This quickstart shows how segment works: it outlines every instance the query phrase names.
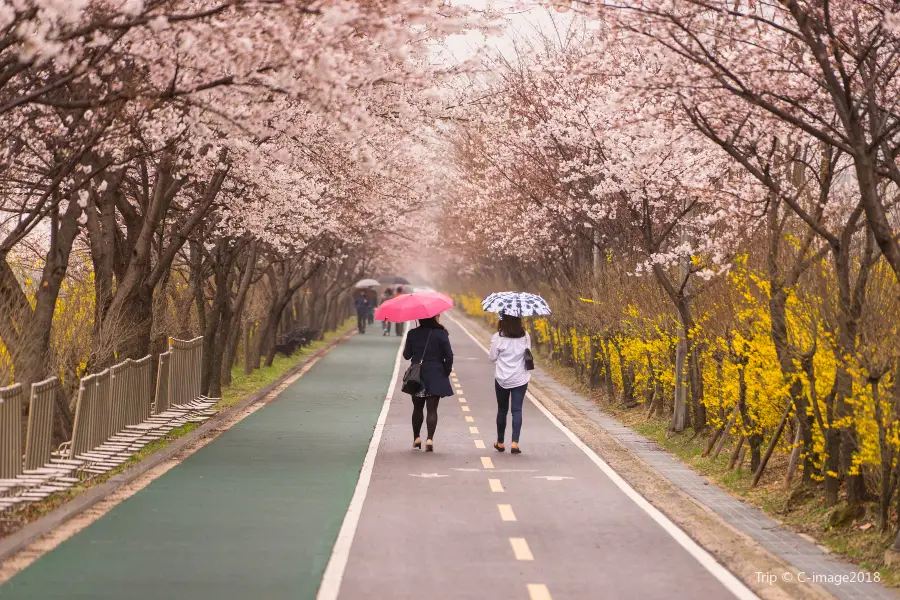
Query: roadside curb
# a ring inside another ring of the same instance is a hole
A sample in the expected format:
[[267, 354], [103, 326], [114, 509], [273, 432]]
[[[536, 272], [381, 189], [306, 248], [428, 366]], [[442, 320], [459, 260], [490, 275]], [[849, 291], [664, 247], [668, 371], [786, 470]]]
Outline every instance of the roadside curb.
[[233, 416], [262, 401], [273, 391], [312, 362], [317, 360], [352, 337], [356, 332], [355, 328], [337, 337], [326, 345], [297, 363], [273, 382], [232, 406], [220, 411], [194, 430], [173, 441], [163, 448], [138, 463], [115, 475], [105, 482], [87, 490], [46, 515], [30, 523], [0, 541], [0, 564], [25, 549], [36, 540], [99, 503], [116, 491], [171, 458], [216, 430]]

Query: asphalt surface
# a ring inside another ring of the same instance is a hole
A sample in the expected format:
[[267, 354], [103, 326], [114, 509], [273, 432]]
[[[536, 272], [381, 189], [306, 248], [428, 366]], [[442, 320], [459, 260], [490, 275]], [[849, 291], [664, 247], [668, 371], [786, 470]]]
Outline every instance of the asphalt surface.
[[[411, 401], [395, 387], [386, 415], [380, 417], [396, 360], [399, 337], [381, 337], [379, 327], [336, 348], [273, 402], [255, 412], [0, 587], [0, 599], [314, 599], [324, 600], [481, 599], [721, 600], [735, 598], [735, 581], [673, 526], [640, 505], [644, 501], [615, 482], [590, 454], [527, 399], [519, 456], [497, 452], [491, 447], [496, 435], [493, 368], [484, 351], [459, 326], [445, 318], [456, 356], [454, 379], [457, 396], [441, 399], [434, 453], [412, 450]], [[740, 598], [754, 597], [738, 584]], [[329, 559], [327, 583], [320, 586]]]
[[411, 403], [409, 397], [395, 390], [339, 594], [341, 600], [372, 598], [445, 600], [467, 598], [516, 598], [547, 599], [722, 600], [736, 597], [608, 477], [563, 431], [526, 399], [520, 443], [522, 455], [510, 455], [511, 418], [507, 428], [507, 451], [499, 454], [491, 447], [496, 438], [493, 368], [482, 349], [454, 323], [445, 318], [456, 358], [457, 396], [441, 399], [434, 454], [412, 450]]
[[400, 338], [383, 338], [379, 334], [357, 335], [335, 348], [271, 403], [253, 413], [36, 562], [0, 587], [0, 599], [183, 600], [269, 600], [314, 598], [352, 494], [391, 378]]

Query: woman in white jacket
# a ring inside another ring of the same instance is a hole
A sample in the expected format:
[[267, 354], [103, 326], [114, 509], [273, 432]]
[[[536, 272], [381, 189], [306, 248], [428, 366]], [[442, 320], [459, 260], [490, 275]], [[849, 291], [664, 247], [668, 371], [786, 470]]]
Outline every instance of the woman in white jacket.
[[504, 443], [508, 411], [512, 410], [512, 426], [511, 453], [516, 454], [522, 453], [518, 445], [522, 423], [522, 411], [527, 387], [530, 380], [530, 374], [525, 365], [526, 350], [530, 350], [530, 337], [523, 327], [521, 318], [501, 314], [497, 332], [492, 337], [489, 355], [490, 360], [495, 363], [495, 389], [498, 407], [497, 418], [497, 440], [494, 444], [494, 448], [501, 453], [505, 450]]

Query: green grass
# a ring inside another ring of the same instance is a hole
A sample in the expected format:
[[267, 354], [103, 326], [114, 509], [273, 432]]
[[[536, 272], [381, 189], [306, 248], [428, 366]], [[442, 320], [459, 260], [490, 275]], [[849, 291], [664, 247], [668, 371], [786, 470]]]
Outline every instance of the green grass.
[[[169, 432], [165, 437], [150, 443], [130, 458], [127, 462], [113, 470], [88, 480], [65, 491], [53, 494], [39, 502], [25, 503], [8, 511], [0, 522], [0, 539], [45, 515], [92, 487], [102, 484], [117, 474], [147, 458], [199, 427], [201, 423], [188, 423]], [[331, 343], [334, 339], [347, 333], [355, 326], [355, 319], [346, 322], [335, 331], [326, 333], [323, 340], [317, 341], [289, 356], [277, 355], [272, 365], [255, 370], [249, 375], [244, 375], [241, 367], [232, 368], [232, 383], [223, 390], [223, 397], [214, 407], [217, 413], [231, 407], [278, 380], [292, 368], [317, 351]]]

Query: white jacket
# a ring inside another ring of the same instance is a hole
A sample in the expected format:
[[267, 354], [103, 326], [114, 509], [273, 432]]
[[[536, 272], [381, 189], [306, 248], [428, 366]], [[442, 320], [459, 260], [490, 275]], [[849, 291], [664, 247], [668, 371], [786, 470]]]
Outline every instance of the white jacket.
[[527, 332], [523, 338], [512, 338], [502, 337], [498, 332], [492, 336], [488, 359], [495, 363], [495, 379], [502, 388], [509, 389], [527, 384], [530, 380], [530, 373], [525, 367], [525, 351], [531, 348], [530, 336]]

